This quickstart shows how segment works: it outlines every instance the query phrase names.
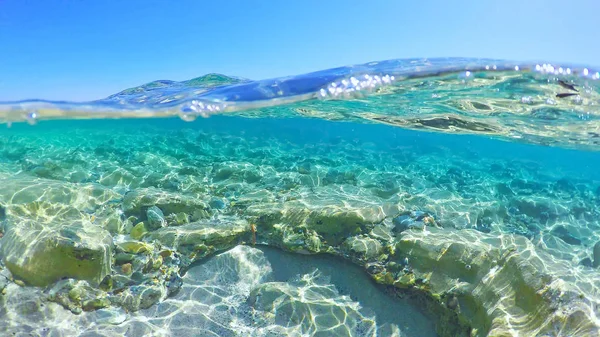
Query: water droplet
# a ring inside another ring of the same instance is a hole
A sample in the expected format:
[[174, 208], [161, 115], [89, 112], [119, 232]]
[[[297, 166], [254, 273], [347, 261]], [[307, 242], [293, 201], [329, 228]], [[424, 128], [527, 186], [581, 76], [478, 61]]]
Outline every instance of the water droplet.
[[27, 113], [26, 117], [27, 123], [31, 125], [35, 125], [37, 122], [38, 115], [37, 112], [33, 111], [28, 113]]
[[458, 74], [458, 76], [461, 80], [463, 84], [464, 83], [471, 82], [471, 81], [473, 78], [474, 77], [472, 72], [470, 71], [466, 71]]

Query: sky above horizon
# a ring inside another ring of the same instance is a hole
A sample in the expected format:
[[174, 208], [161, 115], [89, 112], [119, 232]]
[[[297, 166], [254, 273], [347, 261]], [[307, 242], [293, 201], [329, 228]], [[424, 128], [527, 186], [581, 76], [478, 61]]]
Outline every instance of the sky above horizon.
[[544, 61], [599, 66], [600, 2], [596, 0], [516, 0], [488, 1], [466, 0], [457, 5], [441, 0], [412, 1], [374, 0], [367, 2], [355, 0], [251, 1], [238, 0], [206, 1], [185, 0], [173, 1], [131, 0], [127, 1], [25, 0], [0, 0], [0, 101], [31, 99], [71, 100], [76, 101], [99, 99], [124, 89], [159, 79], [185, 80], [211, 72], [254, 79], [262, 79], [298, 74], [340, 66], [387, 59], [421, 57], [485, 57], [524, 61]]

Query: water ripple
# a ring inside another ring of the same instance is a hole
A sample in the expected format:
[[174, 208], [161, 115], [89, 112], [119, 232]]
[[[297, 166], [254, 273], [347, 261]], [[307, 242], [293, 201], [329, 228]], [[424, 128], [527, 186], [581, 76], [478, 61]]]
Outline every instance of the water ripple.
[[590, 68], [542, 63], [521, 63], [490, 59], [453, 58], [390, 60], [336, 68], [295, 76], [257, 81], [212, 74], [182, 82], [163, 80], [128, 89], [100, 100], [85, 102], [34, 100], [0, 102], [0, 122], [9, 123], [26, 121], [33, 124], [40, 120], [60, 119], [137, 118], [165, 117], [178, 116], [187, 121], [218, 114], [235, 114], [250, 117], [312, 117], [334, 120], [350, 120], [371, 123], [384, 123], [406, 128], [459, 133], [473, 133], [538, 144], [593, 149], [599, 149], [600, 109], [599, 72]]

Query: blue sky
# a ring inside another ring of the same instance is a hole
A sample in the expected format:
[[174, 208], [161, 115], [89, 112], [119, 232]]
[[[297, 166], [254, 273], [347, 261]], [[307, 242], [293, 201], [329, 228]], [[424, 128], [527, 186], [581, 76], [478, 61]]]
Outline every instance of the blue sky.
[[277, 1], [225, 0], [213, 1], [191, 0], [168, 1], [136, 0], [119, 1], [107, 0], [90, 1], [76, 0], [0, 0], [0, 101], [34, 98], [80, 101], [101, 98], [126, 88], [158, 79], [184, 80], [211, 72], [260, 79], [296, 74], [345, 65], [385, 59], [416, 57], [461, 56], [503, 58], [517, 60], [543, 60], [600, 66], [600, 0], [534, 0], [470, 1], [424, 0], [414, 1], [386, 0], [327, 0]]

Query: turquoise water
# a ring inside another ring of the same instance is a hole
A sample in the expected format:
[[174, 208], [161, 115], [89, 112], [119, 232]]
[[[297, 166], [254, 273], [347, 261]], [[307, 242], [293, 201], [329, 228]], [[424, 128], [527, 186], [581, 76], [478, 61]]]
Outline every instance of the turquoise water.
[[85, 103], [32, 101], [0, 103], [0, 118], [10, 126], [0, 132], [0, 258], [0, 331], [26, 336], [442, 336], [591, 336], [600, 334], [597, 314], [600, 255], [600, 181], [598, 73], [589, 68], [467, 59], [398, 60], [334, 69], [300, 76], [256, 82], [214, 74], [183, 82], [159, 81], [118, 93], [103, 100]]

